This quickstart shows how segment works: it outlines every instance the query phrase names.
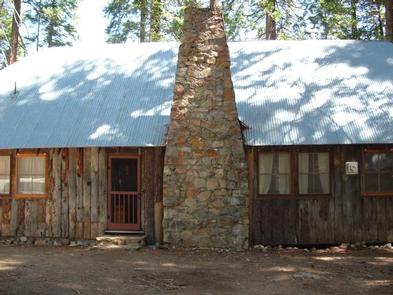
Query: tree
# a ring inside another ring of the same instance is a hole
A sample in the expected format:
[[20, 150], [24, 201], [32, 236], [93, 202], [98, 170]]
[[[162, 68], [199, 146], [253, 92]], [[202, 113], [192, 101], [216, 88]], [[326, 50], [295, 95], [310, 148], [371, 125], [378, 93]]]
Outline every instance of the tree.
[[9, 2], [4, 0], [0, 0], [0, 70], [8, 64], [11, 35], [12, 20], [13, 14], [13, 10], [8, 4]]
[[18, 55], [19, 39], [20, 34], [19, 33], [19, 28], [21, 23], [21, 19], [20, 15], [21, 11], [21, 1], [19, 0], [14, 0], [13, 4], [14, 4], [13, 10], [12, 25], [11, 34], [10, 47], [10, 51], [8, 61], [9, 64], [14, 64], [17, 60]]
[[163, 5], [161, 0], [151, 0], [151, 6], [150, 27], [150, 41], [154, 42], [156, 41], [160, 41], [161, 39], [161, 25], [163, 13]]
[[386, 40], [393, 42], [393, 0], [385, 0], [385, 5], [386, 23], [386, 31], [385, 36]]
[[[149, 12], [147, 0], [111, 0], [104, 10], [105, 15], [109, 20], [109, 24], [106, 29], [106, 32], [109, 36], [107, 41], [111, 43], [119, 43], [124, 42], [135, 37], [138, 37], [140, 42], [144, 42], [148, 40], [146, 35], [147, 29]], [[139, 14], [139, 20], [137, 19]]]
[[275, 18], [276, 6], [276, 0], [268, 0], [266, 4], [266, 15], [265, 20], [266, 18], [265, 33], [265, 38], [268, 40], [276, 40], [277, 38], [276, 22]]
[[35, 33], [28, 37], [28, 41], [36, 43], [36, 48], [48, 46], [49, 47], [71, 45], [76, 38], [77, 37], [75, 25], [75, 14], [77, 7], [78, 0], [24, 0], [24, 2], [28, 7], [26, 14], [26, 19], [30, 26], [35, 26], [36, 28]]
[[324, 39], [329, 38], [350, 39], [373, 40], [380, 40], [384, 38], [385, 15], [383, 9], [385, 5], [385, 0], [344, 0], [340, 1], [336, 0], [307, 0], [309, 5], [307, 9], [309, 12], [311, 22], [315, 28], [320, 29], [324, 33], [318, 34], [317, 38]]

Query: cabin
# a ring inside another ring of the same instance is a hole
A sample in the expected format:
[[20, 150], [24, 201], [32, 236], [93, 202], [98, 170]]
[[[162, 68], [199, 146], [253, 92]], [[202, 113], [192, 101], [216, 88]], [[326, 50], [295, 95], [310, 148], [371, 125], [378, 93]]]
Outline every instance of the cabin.
[[[218, 49], [205, 59], [199, 60], [204, 44], [194, 27], [185, 32], [181, 47], [176, 43], [159, 43], [107, 45], [97, 51], [87, 47], [45, 49], [10, 66], [0, 72], [0, 236], [79, 240], [96, 238], [108, 234], [143, 234], [148, 244], [167, 242], [177, 246], [244, 247], [257, 244], [272, 245], [324, 245], [351, 242], [384, 243], [393, 240], [393, 45], [385, 41], [262, 41], [222, 43], [225, 38], [214, 38]], [[211, 11], [200, 10], [188, 15], [189, 21], [203, 23], [211, 20]], [[200, 26], [220, 36], [223, 31]]]

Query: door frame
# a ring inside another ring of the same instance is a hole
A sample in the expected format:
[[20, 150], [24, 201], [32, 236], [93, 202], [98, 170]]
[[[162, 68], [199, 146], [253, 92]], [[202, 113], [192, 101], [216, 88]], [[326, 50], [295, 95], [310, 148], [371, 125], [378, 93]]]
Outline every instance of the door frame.
[[[137, 153], [108, 153], [108, 172], [107, 183], [108, 187], [107, 200], [108, 211], [107, 222], [107, 230], [130, 231], [138, 231], [142, 230], [142, 206], [141, 181], [141, 156]], [[112, 184], [112, 159], [137, 159], [137, 191], [132, 193], [132, 194], [137, 196], [137, 207], [138, 205], [137, 214], [137, 224], [130, 225], [118, 223], [111, 223], [111, 218], [112, 210], [111, 206]]]

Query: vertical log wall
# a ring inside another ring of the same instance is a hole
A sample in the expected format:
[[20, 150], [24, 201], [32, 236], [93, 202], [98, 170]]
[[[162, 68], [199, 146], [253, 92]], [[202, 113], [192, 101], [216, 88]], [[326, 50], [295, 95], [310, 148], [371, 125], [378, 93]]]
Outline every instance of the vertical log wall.
[[362, 146], [336, 146], [330, 148], [333, 159], [331, 187], [332, 193], [330, 197], [319, 197], [298, 199], [289, 197], [285, 199], [264, 198], [258, 196], [258, 171], [257, 166], [258, 148], [248, 147], [247, 157], [249, 161], [251, 197], [252, 209], [250, 213], [252, 228], [252, 243], [268, 245], [302, 245], [335, 244], [346, 242], [357, 242], [380, 243], [393, 241], [393, 197], [365, 197], [361, 195], [361, 175], [345, 175], [345, 161], [357, 161], [361, 164]]
[[[107, 225], [107, 198], [108, 166], [107, 157], [108, 153], [138, 153], [138, 149], [120, 148], [71, 148], [69, 149], [52, 149], [48, 151], [48, 197], [40, 199], [30, 199], [0, 198], [0, 237], [24, 236], [42, 238], [93, 239], [98, 236], [103, 235]], [[142, 173], [141, 181], [142, 201], [142, 229], [145, 233], [148, 243], [156, 242], [155, 231], [154, 208], [156, 203], [162, 202], [162, 184], [163, 148], [140, 149]], [[15, 166], [15, 152], [12, 160]], [[12, 184], [14, 193], [15, 183]]]

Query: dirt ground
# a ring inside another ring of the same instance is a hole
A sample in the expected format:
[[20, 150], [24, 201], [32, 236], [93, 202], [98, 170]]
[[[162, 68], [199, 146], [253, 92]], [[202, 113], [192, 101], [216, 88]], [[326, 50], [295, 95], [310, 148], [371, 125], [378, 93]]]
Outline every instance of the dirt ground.
[[192, 294], [210, 295], [219, 294], [388, 294], [393, 294], [393, 251], [386, 249], [373, 250], [369, 249], [345, 251], [343, 253], [313, 252], [307, 253], [301, 250], [277, 250], [265, 252], [258, 250], [235, 252], [199, 250], [156, 250], [145, 248], [138, 251], [122, 250], [107, 250], [65, 247], [44, 247], [0, 246], [0, 294], [70, 294], [74, 295], [95, 294]]

